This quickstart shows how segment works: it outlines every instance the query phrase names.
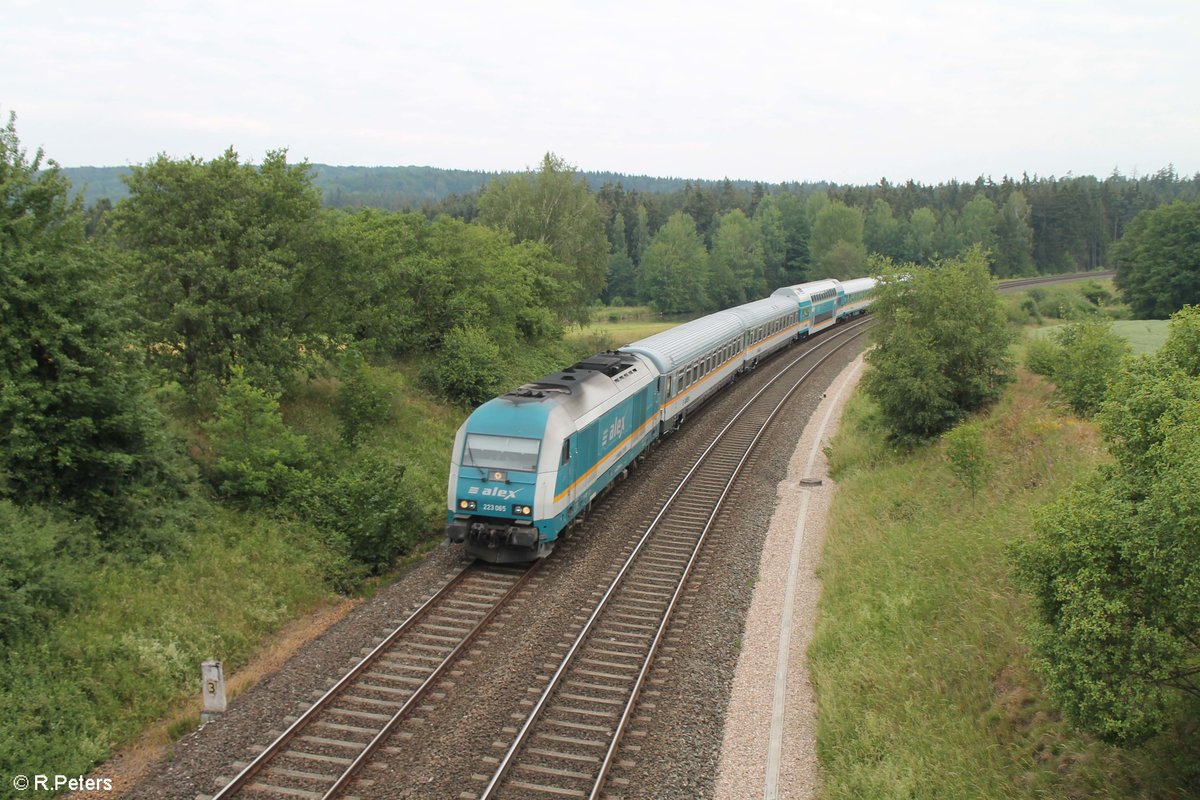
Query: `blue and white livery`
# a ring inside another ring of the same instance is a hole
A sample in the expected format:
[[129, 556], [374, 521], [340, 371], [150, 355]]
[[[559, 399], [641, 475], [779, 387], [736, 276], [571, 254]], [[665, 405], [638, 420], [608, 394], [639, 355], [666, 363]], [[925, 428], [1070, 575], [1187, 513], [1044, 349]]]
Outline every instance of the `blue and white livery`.
[[447, 499], [447, 537], [453, 543], [463, 542], [470, 554], [491, 562], [527, 561], [548, 556], [561, 533], [587, 510], [595, 498], [644, 455], [649, 446], [681, 425], [691, 411], [763, 359], [794, 342], [867, 310], [876, 280], [867, 278], [850, 281], [825, 280], [781, 288], [769, 297], [702, 317], [615, 350], [601, 353], [494, 399], [477, 408], [458, 431], [452, 453]]

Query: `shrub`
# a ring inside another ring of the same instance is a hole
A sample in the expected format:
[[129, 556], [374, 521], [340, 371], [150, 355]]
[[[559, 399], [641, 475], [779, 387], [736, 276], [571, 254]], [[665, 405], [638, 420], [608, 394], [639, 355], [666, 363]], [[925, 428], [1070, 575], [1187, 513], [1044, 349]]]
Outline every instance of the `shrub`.
[[396, 555], [408, 551], [417, 541], [425, 526], [425, 516], [404, 479], [406, 470], [405, 465], [372, 453], [363, 453], [348, 468], [316, 478], [294, 498], [303, 515], [318, 528], [336, 531], [343, 540], [348, 556], [374, 573], [389, 565]]
[[4, 531], [4, 546], [0, 548], [0, 641], [10, 641], [46, 624], [59, 612], [67, 610], [85, 587], [85, 575], [81, 560], [88, 535], [71, 524], [53, 519], [48, 513], [37, 508], [23, 509], [6, 500], [0, 500], [0, 531]]
[[1025, 298], [1021, 303], [1020, 308], [1029, 316], [1036, 320], [1039, 325], [1043, 322], [1043, 317], [1040, 311], [1037, 300], [1033, 296]]
[[503, 386], [504, 374], [499, 347], [483, 329], [474, 326], [456, 327], [447, 335], [434, 359], [422, 371], [422, 378], [426, 384], [436, 391], [452, 399], [479, 404], [495, 396]]
[[344, 441], [352, 446], [356, 445], [366, 433], [376, 426], [388, 421], [391, 415], [390, 392], [375, 375], [359, 353], [351, 351], [342, 367], [342, 382], [334, 403], [334, 409], [339, 421], [341, 435]]
[[1109, 323], [1098, 318], [1072, 324], [1055, 331], [1053, 335], [1062, 352], [1055, 365], [1053, 376], [1060, 396], [1074, 412], [1082, 416], [1091, 416], [1097, 412], [1106, 395], [1111, 380], [1118, 370], [1122, 358], [1130, 353], [1130, 347], [1126, 341], [1110, 330]]
[[1026, 367], [1034, 373], [1053, 379], [1056, 368], [1063, 355], [1061, 348], [1048, 338], [1031, 338], [1026, 342], [1025, 361]]
[[1093, 280], [1087, 282], [1080, 291], [1085, 298], [1094, 305], [1098, 307], [1107, 307], [1114, 304], [1117, 301], [1113, 294], [1097, 281]]
[[985, 484], [990, 467], [987, 456], [987, 450], [980, 427], [977, 423], [963, 423], [943, 435], [946, 445], [946, 456], [950, 464], [951, 471], [960, 482], [971, 494], [973, 507], [978, 492]]
[[279, 412], [278, 395], [268, 393], [252, 385], [238, 367], [218, 403], [215, 417], [203, 426], [209, 437], [216, 462], [210, 467], [210, 480], [222, 496], [252, 503], [276, 503], [307, 479], [306, 468], [308, 460], [305, 437], [288, 430]]

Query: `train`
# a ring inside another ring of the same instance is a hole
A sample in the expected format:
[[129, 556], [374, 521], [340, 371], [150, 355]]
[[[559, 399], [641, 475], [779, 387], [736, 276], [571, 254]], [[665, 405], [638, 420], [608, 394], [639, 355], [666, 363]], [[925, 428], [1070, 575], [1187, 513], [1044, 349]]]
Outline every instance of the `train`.
[[768, 297], [704, 316], [614, 350], [601, 352], [478, 406], [457, 431], [450, 460], [446, 534], [449, 543], [464, 544], [468, 555], [492, 563], [530, 562], [548, 556], [565, 530], [586, 514], [594, 500], [644, 457], [652, 444], [678, 429], [694, 409], [776, 351], [867, 311], [878, 280], [869, 277], [843, 281], [828, 279], [781, 287]]

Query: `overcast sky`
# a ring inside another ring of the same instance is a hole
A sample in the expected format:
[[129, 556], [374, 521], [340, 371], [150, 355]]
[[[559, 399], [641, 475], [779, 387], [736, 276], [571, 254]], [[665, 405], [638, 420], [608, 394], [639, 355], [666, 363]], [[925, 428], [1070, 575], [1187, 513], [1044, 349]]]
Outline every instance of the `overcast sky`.
[[415, 165], [488, 170], [524, 169], [552, 150], [581, 169], [680, 177], [844, 182], [973, 180], [977, 176], [1148, 173], [1171, 163], [1185, 176], [1200, 171], [1200, 5], [1193, 0], [922, 2], [855, 0], [839, 2], [538, 2], [520, 1], [346, 3], [343, 11], [326, 2], [35, 2], [0, 0], [0, 113], [17, 112], [17, 132], [29, 152], [40, 146], [63, 166], [140, 164], [159, 154], [212, 158], [231, 145], [247, 160], [259, 161], [268, 149], [288, 148], [290, 160], [346, 165]]

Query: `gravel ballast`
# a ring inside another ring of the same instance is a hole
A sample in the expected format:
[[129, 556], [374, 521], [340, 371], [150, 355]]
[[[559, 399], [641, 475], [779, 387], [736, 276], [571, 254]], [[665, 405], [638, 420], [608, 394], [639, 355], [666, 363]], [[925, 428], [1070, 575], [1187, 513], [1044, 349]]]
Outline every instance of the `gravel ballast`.
[[[509, 612], [414, 719], [404, 725], [380, 759], [366, 768], [352, 793], [361, 797], [452, 797], [477, 792], [503, 742], [555, 653], [561, 652], [589, 599], [579, 591], [616, 567], [629, 532], [643, 527], [684, 467], [713, 435], [720, 419], [748, 397], [765, 376], [762, 368], [720, 396], [658, 449], [637, 474], [599, 503], [590, 521], [561, 544], [536, 586]], [[744, 481], [731, 498], [688, 592], [681, 617], [670, 629], [665, 655], [654, 669], [652, 681], [605, 796], [694, 798], [713, 796], [724, 722], [752, 591], [761, 569], [760, 555], [795, 444], [826, 388], [854, 354], [850, 349], [819, 368], [810, 385], [790, 401], [788, 413], [775, 423], [751, 460]], [[284, 669], [236, 699], [223, 719], [179, 741], [156, 771], [129, 794], [141, 798], [192, 798], [215, 791], [219, 776], [230, 777], [238, 768], [233, 762], [249, 758], [353, 661], [434, 590], [459, 562], [458, 548], [438, 548], [401, 579], [380, 592], [303, 649]]]
[[[759, 575], [748, 614], [726, 719], [714, 797], [718, 800], [750, 800], [754, 798], [796, 800], [818, 796], [819, 778], [815, 739], [816, 705], [805, 654], [813, 634], [820, 588], [817, 572], [829, 508], [836, 487], [829, 479], [824, 447], [835, 433], [844, 405], [861, 374], [862, 360], [860, 356], [838, 376], [807, 425], [791, 457], [786, 478], [777, 485], [778, 500], [762, 552]], [[801, 481], [819, 481], [819, 485], [803, 485]]]

